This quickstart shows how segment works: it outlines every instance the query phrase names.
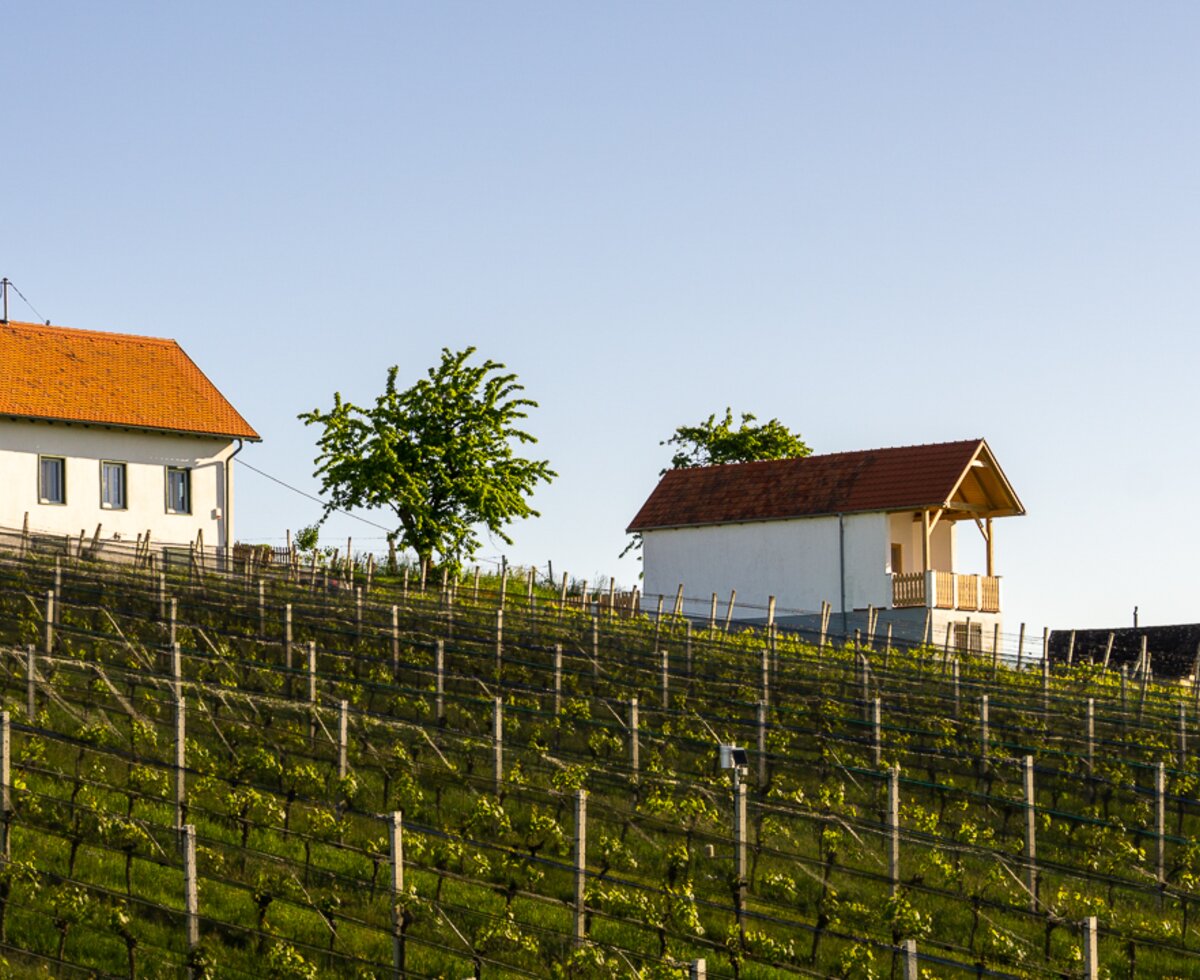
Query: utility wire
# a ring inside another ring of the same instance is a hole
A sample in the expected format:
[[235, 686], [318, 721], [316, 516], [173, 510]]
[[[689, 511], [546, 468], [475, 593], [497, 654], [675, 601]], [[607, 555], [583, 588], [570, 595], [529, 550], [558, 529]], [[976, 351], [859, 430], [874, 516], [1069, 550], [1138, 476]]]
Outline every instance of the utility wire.
[[42, 316], [42, 315], [25, 296], [11, 279], [8, 284], [20, 297], [41, 322], [42, 321], [48, 325], [50, 321]]
[[329, 505], [318, 497], [291, 485], [280, 479], [265, 472], [238, 458], [238, 465], [245, 467], [284, 487], [321, 505], [331, 512], [337, 513], [351, 518], [391, 534], [392, 529], [344, 510]]

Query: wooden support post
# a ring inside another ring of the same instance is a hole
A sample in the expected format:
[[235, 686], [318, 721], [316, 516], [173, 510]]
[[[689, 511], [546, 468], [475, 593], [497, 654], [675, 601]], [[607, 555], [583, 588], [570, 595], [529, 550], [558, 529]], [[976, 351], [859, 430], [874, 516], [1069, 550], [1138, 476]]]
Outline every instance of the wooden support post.
[[587, 819], [587, 790], [578, 788], [575, 795], [574, 834], [574, 924], [573, 939], [578, 946], [586, 941], [587, 931], [585, 893], [586, 889]]
[[562, 643], [555, 644], [554, 651], [554, 711], [555, 715], [560, 714], [562, 709], [562, 672], [563, 650]]
[[992, 663], [992, 678], [995, 679], [998, 669], [999, 656], [1001, 643], [1000, 628], [1000, 624], [996, 621], [993, 628]]
[[28, 644], [27, 649], [26, 674], [27, 678], [27, 719], [30, 724], [36, 724], [36, 652], [33, 644]]
[[504, 610], [502, 605], [496, 612], [495, 643], [495, 678], [498, 682], [502, 676], [503, 652], [503, 640]]
[[1049, 711], [1050, 666], [1050, 662], [1048, 658], [1043, 658], [1042, 663], [1042, 711], [1044, 717], [1048, 717]]
[[1082, 921], [1082, 954], [1083, 980], [1099, 980], [1098, 933], [1097, 916], [1089, 916]]
[[291, 677], [293, 666], [293, 607], [291, 603], [286, 603], [284, 611], [284, 664], [287, 677], [287, 685], [290, 697], [291, 685]]
[[177, 694], [175, 701], [175, 828], [180, 833], [185, 824], [186, 790], [186, 698]]
[[954, 711], [954, 719], [959, 720], [961, 711], [960, 696], [960, 663], [957, 657], [953, 660], [952, 667], [953, 701]]
[[757, 784], [760, 792], [764, 790], [767, 780], [767, 734], [769, 705], [767, 701], [763, 700], [757, 703], [757, 740], [758, 780]]
[[1155, 827], [1156, 861], [1156, 877], [1159, 887], [1159, 903], [1161, 907], [1163, 900], [1163, 890], [1166, 884], [1165, 843], [1166, 781], [1165, 765], [1161, 760], [1155, 767]]
[[1066, 658], [1066, 666], [1069, 668], [1073, 666], [1073, 659], [1076, 636], [1076, 630], [1072, 630], [1069, 632], [1068, 647]]
[[661, 652], [661, 705], [663, 712], [669, 709], [669, 651], [665, 647]]
[[1017, 671], [1022, 670], [1023, 649], [1025, 634], [1025, 628], [1026, 624], [1023, 621], [1020, 625], [1018, 643], [1018, 648], [1016, 664]]
[[52, 589], [47, 591], [46, 598], [45, 626], [44, 643], [44, 652], [48, 656], [52, 655], [54, 639], [55, 605], [55, 591]]
[[183, 827], [183, 843], [185, 890], [186, 933], [189, 952], [194, 950], [200, 943], [199, 923], [197, 866], [196, 861], [196, 835], [194, 825], [188, 824]]
[[505, 604], [507, 587], [508, 568], [506, 563], [502, 563], [499, 596], [499, 606], [502, 610]]
[[1034, 761], [1032, 755], [1025, 755], [1023, 762], [1023, 776], [1026, 820], [1025, 837], [1026, 882], [1028, 893], [1029, 910], [1036, 913], [1037, 907], [1038, 877], [1036, 863], [1036, 803], [1034, 777]]
[[988, 694], [982, 694], [980, 701], [980, 749], [981, 773], [986, 774], [989, 766], [990, 732], [990, 698]]
[[933, 636], [932, 617], [932, 609], [927, 607], [925, 611], [925, 617], [922, 635], [922, 642], [927, 645], [931, 645]]
[[181, 648], [179, 643], [175, 643], [172, 648], [171, 657], [171, 668], [172, 688], [174, 697], [178, 699], [183, 696], [182, 679], [182, 657]]
[[888, 805], [887, 822], [888, 844], [888, 870], [892, 897], [898, 894], [900, 878], [900, 844], [899, 821], [900, 799], [900, 770], [898, 766], [892, 766], [888, 773]]
[[435, 644], [435, 705], [436, 719], [440, 725], [445, 717], [444, 691], [445, 681], [445, 641], [438, 639]]
[[919, 956], [916, 939], [904, 939], [902, 945], [904, 956], [904, 971], [903, 976], [904, 980], [920, 980]]
[[168, 643], [172, 646], [176, 643], [177, 625], [177, 599], [173, 596], [169, 602], [169, 620]]
[[11, 856], [10, 833], [10, 824], [12, 807], [11, 792], [11, 732], [10, 715], [8, 711], [0, 711], [0, 859], [7, 861]]
[[682, 616], [684, 584], [679, 582], [675, 599], [672, 616], [676, 618]]
[[632, 697], [629, 703], [629, 742], [630, 764], [635, 781], [640, 771], [640, 746], [638, 697]]
[[339, 704], [338, 743], [338, 775], [340, 780], [344, 780], [348, 774], [348, 700], [342, 699]]
[[882, 767], [882, 701], [880, 697], [875, 697], [872, 702], [871, 709], [872, 739], [872, 748], [875, 768]]
[[735, 877], [737, 893], [737, 915], [740, 923], [744, 915], [746, 890], [748, 885], [747, 840], [747, 820], [746, 785], [735, 777], [734, 792], [734, 807], [733, 822], [735, 857]]
[[503, 785], [503, 699], [495, 696], [494, 701], [493, 732], [494, 752], [494, 780], [496, 796], [499, 796]]
[[711, 595], [711, 604], [708, 630], [711, 635], [716, 632], [716, 623], [718, 599], [718, 594], [714, 591]]
[[724, 625], [724, 631], [727, 635], [729, 631], [735, 607], [736, 597], [736, 588], [731, 593]]
[[1178, 746], [1177, 763], [1176, 768], [1181, 769], [1185, 768], [1185, 762], [1187, 754], [1187, 742], [1186, 709], [1184, 704], [1180, 701], [1177, 705]]
[[403, 928], [403, 910], [401, 906], [401, 899], [405, 891], [403, 860], [403, 828], [401, 811], [393, 811], [389, 823], [390, 883], [392, 906], [393, 957], [394, 973], [401, 978], [406, 970]]
[[355, 602], [356, 632], [359, 638], [361, 638], [363, 626], [363, 595], [361, 586], [354, 586]]
[[688, 691], [689, 695], [693, 672], [693, 632], [691, 619], [685, 621], [685, 654], [686, 676], [689, 687]]
[[265, 582], [260, 576], [257, 581], [258, 593], [258, 620], [259, 626], [258, 631], [260, 639], [265, 639], [266, 633], [266, 615]]
[[159, 613], [160, 621], [166, 618], [166, 578], [165, 573], [160, 572], [158, 575], [158, 591]]
[[768, 703], [770, 702], [770, 672], [769, 651], [764, 646], [761, 656], [761, 679], [760, 683], [761, 693], [761, 700]]
[[689, 963], [689, 973], [688, 980], [707, 980], [706, 962], [706, 958], [699, 958]]
[[310, 738], [315, 738], [316, 722], [317, 684], [316, 668], [317, 660], [316, 641], [309, 641], [308, 646], [308, 701], [310, 708]]
[[826, 644], [829, 620], [831, 608], [830, 604], [826, 601], [822, 600], [820, 619], [820, 629], [818, 649], [823, 650]]
[[1107, 636], [1105, 652], [1102, 667], [1104, 671], [1108, 670], [1112, 650], [1115, 637], [1115, 633], [1110, 631]]
[[888, 668], [893, 646], [893, 623], [889, 620], [886, 626], [886, 641], [884, 659], [884, 666], [885, 670]]
[[593, 664], [593, 677], [598, 679], [600, 674], [599, 653], [599, 617], [593, 614], [591, 628], [591, 657]]
[[1086, 755], [1089, 775], [1094, 774], [1095, 728], [1095, 699], [1090, 696], [1087, 700], [1086, 713]]

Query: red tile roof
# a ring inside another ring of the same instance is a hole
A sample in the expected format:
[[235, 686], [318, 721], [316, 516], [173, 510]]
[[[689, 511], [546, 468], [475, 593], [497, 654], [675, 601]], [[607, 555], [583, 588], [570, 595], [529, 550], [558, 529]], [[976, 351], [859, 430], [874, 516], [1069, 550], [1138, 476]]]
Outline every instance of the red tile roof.
[[629, 526], [630, 532], [662, 528], [772, 520], [856, 512], [875, 512], [938, 507], [951, 500], [981, 449], [999, 479], [997, 496], [1009, 498], [997, 502], [997, 513], [1024, 513], [1023, 508], [994, 463], [983, 439], [822, 455], [802, 458], [668, 470]]
[[0, 415], [6, 416], [78, 422], [257, 440], [259, 435], [229, 403], [174, 340], [89, 331], [9, 321], [0, 323]]

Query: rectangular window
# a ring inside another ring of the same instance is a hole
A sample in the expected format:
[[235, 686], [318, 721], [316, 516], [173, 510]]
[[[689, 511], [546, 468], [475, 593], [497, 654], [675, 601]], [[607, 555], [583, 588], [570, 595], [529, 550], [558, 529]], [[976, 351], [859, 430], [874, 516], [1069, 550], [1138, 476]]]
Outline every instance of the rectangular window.
[[166, 471], [166, 508], [168, 513], [181, 514], [191, 514], [190, 478], [190, 470], [184, 468], [168, 467]]
[[101, 463], [101, 507], [108, 509], [126, 509], [127, 505], [126, 486], [126, 464], [106, 461]]
[[60, 457], [52, 457], [44, 456], [39, 458], [39, 502], [46, 504], [65, 504], [66, 500], [65, 485], [65, 459]]
[[903, 573], [903, 557], [901, 544], [893, 543], [891, 546], [891, 569], [892, 573], [897, 574]]

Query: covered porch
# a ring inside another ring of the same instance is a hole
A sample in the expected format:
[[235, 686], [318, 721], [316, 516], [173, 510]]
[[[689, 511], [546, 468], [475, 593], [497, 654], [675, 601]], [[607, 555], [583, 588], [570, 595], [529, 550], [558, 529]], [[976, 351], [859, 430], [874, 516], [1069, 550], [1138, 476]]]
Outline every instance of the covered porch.
[[[985, 443], [981, 442], [945, 500], [910, 511], [914, 538], [919, 538], [921, 564], [918, 569], [901, 567], [902, 541], [894, 539], [892, 547], [891, 590], [891, 608], [924, 608], [970, 612], [997, 613], [1001, 612], [1001, 579], [996, 573], [994, 518], [1024, 515], [1024, 508]], [[984, 573], [961, 573], [955, 567], [953, 547], [934, 548], [934, 535], [939, 528], [955, 530], [962, 521], [972, 521], [984, 539]]]

